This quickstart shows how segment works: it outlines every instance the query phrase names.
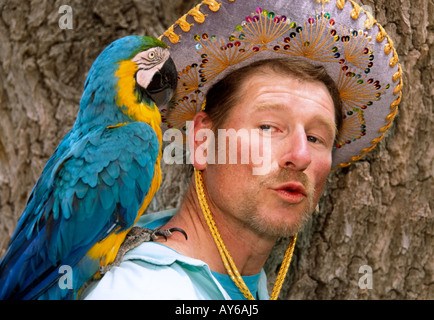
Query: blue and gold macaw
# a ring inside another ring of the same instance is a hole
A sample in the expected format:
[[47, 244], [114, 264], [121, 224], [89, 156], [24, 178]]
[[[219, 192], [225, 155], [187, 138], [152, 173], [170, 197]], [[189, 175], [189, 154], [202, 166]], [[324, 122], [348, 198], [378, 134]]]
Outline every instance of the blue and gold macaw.
[[[0, 263], [0, 299], [65, 299], [76, 298], [85, 282], [91, 278], [99, 276], [99, 270], [112, 262], [127, 234], [145, 210], [160, 185], [161, 177], [160, 163], [162, 136], [160, 127], [161, 117], [157, 105], [166, 103], [171, 97], [177, 82], [176, 68], [164, 43], [152, 37], [129, 36], [111, 43], [97, 58], [89, 71], [75, 124], [59, 145], [47, 163], [41, 176], [34, 187], [5, 254]], [[59, 286], [59, 280], [64, 273], [62, 266], [69, 266], [71, 270], [72, 289]]]

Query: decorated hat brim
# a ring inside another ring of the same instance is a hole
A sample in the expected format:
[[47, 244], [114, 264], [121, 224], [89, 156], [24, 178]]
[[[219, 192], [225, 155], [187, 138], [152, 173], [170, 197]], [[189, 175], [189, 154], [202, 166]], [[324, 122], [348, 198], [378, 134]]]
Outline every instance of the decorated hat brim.
[[205, 0], [175, 22], [159, 39], [167, 44], [178, 71], [178, 84], [176, 92], [169, 107], [162, 110], [163, 131], [170, 127], [185, 130], [186, 121], [190, 121], [200, 109], [209, 88], [233, 70], [258, 60], [285, 57], [298, 57], [324, 66], [337, 84], [343, 104], [343, 124], [332, 153], [332, 168], [344, 167], [361, 158], [381, 141], [396, 115], [401, 98], [402, 72], [393, 43], [383, 28], [368, 11], [352, 1], [337, 0]]

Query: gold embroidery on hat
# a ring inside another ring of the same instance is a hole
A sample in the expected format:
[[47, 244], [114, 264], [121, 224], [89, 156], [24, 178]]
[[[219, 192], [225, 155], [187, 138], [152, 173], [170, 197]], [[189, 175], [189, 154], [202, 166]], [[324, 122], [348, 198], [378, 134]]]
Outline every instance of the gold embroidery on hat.
[[271, 42], [279, 38], [291, 29], [289, 22], [286, 17], [280, 17], [271, 12], [257, 8], [256, 14], [253, 12], [251, 17], [247, 17], [241, 24], [237, 26], [234, 35], [239, 41], [255, 45], [262, 47]]
[[392, 48], [393, 54], [393, 56], [389, 63], [389, 66], [392, 67], [393, 67], [398, 63], [399, 59], [396, 51], [395, 48]]
[[376, 22], [375, 18], [367, 11], [365, 11], [365, 13], [367, 17], [366, 21], [365, 22], [365, 28], [369, 30], [370, 29], [371, 29]]
[[290, 32], [289, 37], [285, 37], [283, 41], [279, 43], [280, 47], [272, 49], [290, 55], [303, 56], [314, 60], [326, 62], [337, 62], [340, 55], [338, 48], [334, 43], [340, 39], [333, 27], [335, 23], [334, 20], [330, 18], [330, 14], [326, 13], [324, 14], [318, 14], [314, 17], [316, 18], [310, 17], [307, 23], [304, 21], [304, 27], [298, 26], [294, 22], [290, 24], [294, 32]]
[[365, 109], [374, 103], [374, 101], [381, 99], [381, 94], [391, 86], [387, 85], [383, 88], [379, 82], [371, 78], [369, 79], [365, 76], [363, 77], [359, 74], [354, 73], [348, 66], [343, 66], [340, 71], [339, 78], [337, 82], [337, 86], [339, 90], [343, 105], [347, 112], [351, 112], [358, 108]]
[[402, 69], [400, 63], [398, 66], [398, 71], [394, 74], [392, 78], [393, 82], [394, 82], [398, 81], [399, 77], [400, 79], [402, 75]]
[[[400, 103], [401, 99], [401, 95], [402, 95], [401, 91], [403, 86], [403, 81], [401, 76], [399, 79], [399, 83], [397, 87], [395, 87], [394, 91], [394, 95], [399, 95], [397, 99], [391, 104], [391, 107], [392, 109]], [[400, 70], [395, 74], [401, 74], [401, 66], [402, 65], [398, 64], [399, 68], [398, 70]]]
[[210, 37], [206, 34], [202, 34], [202, 36], [196, 35], [195, 38], [198, 43], [198, 50], [202, 58], [199, 71], [201, 79], [201, 81], [206, 82], [212, 79], [218, 75], [229, 66], [234, 65], [251, 57], [255, 52], [251, 50], [249, 45], [245, 43], [243, 44], [235, 38], [230, 38], [228, 43], [221, 39], [216, 39], [214, 35]]
[[380, 24], [377, 24], [377, 27], [378, 25], [380, 31], [379, 32], [376, 37], [377, 42], [382, 42], [386, 36], [387, 34], [384, 29]]
[[175, 25], [173, 25], [167, 29], [163, 34], [163, 36], [166, 36], [171, 42], [171, 43], [175, 44], [179, 42], [179, 35], [177, 35], [174, 31], [174, 29]]
[[184, 135], [185, 134], [186, 128], [186, 122], [192, 120], [197, 111], [197, 104], [198, 96], [200, 93], [198, 90], [190, 94], [185, 95], [181, 98], [172, 101], [173, 106], [170, 107], [169, 110], [162, 110], [162, 122], [166, 124], [168, 128], [175, 128], [183, 130]]
[[403, 82], [402, 78], [400, 78], [399, 83], [395, 88], [393, 93], [395, 94], [393, 95], [396, 95], [401, 91], [403, 86]]
[[205, 20], [205, 18], [207, 15], [200, 12], [200, 8], [201, 4], [199, 4], [192, 9], [187, 13], [192, 16], [196, 22], [201, 23], [203, 23]]
[[377, 145], [375, 144], [377, 144], [383, 139], [385, 134], [383, 133], [382, 135], [378, 137], [371, 140], [371, 144]]
[[400, 104], [402, 96], [402, 92], [400, 91], [397, 99], [392, 103], [390, 107], [391, 109], [395, 109]]
[[353, 6], [353, 10], [351, 12], [351, 17], [355, 20], [359, 18], [360, 13], [362, 10], [362, 9], [358, 4], [353, 1], [351, 1], [351, 2]]
[[170, 128], [176, 128], [184, 130], [184, 134], [186, 121], [192, 120], [197, 110], [197, 104], [198, 96], [200, 93], [200, 82], [197, 63], [188, 66], [178, 73], [178, 83], [176, 91], [172, 99], [172, 105], [168, 110], [164, 109], [162, 111], [162, 122], [166, 124]]
[[393, 109], [393, 111], [386, 117], [386, 121], [391, 122], [392, 122], [396, 115], [398, 111], [398, 106], [396, 105]]
[[344, 116], [343, 127], [337, 139], [336, 147], [339, 148], [356, 140], [359, 139], [366, 134], [366, 124], [364, 118], [364, 110], [370, 107], [376, 101], [381, 99], [381, 94], [390, 87], [390, 85], [382, 86], [379, 82], [371, 78], [369, 79], [365, 76], [363, 77], [359, 74], [355, 73], [346, 65], [341, 68], [337, 84], [345, 111]]
[[176, 91], [173, 98], [175, 100], [179, 99], [187, 94], [199, 89], [199, 83], [198, 64], [192, 64], [194, 65], [188, 66], [178, 73], [178, 83]]
[[391, 39], [388, 37], [387, 36], [388, 42], [385, 46], [384, 49], [384, 51], [386, 55], [390, 54], [391, 50], [392, 52], [393, 47], [393, 43], [392, 39]]
[[364, 119], [363, 113], [360, 109], [356, 112], [354, 112], [350, 115], [346, 115], [346, 116], [343, 122], [341, 130], [336, 140], [337, 140], [335, 147], [339, 148], [356, 140], [361, 138], [366, 132], [365, 127], [366, 123]]
[[213, 0], [203, 0], [202, 2], [203, 4], [207, 4], [208, 5], [210, 10], [214, 12], [217, 12], [219, 10], [221, 3], [217, 3], [217, 1]]
[[342, 39], [345, 57], [345, 60], [362, 69], [369, 73], [370, 69], [373, 65], [373, 60], [374, 58], [370, 43], [371, 37], [369, 36], [361, 30], [360, 31], [352, 30], [348, 31], [346, 27], [342, 28], [342, 26], [339, 28], [341, 29]]
[[342, 10], [343, 9], [345, 4], [345, 0], [337, 0], [337, 5], [338, 9]]
[[182, 30], [182, 31], [186, 32], [190, 31], [191, 26], [195, 25], [193, 24], [191, 24], [186, 21], [187, 15], [187, 14], [183, 16], [176, 21], [176, 24], [178, 24]]
[[399, 96], [398, 97], [390, 106], [392, 110], [390, 114], [386, 117], [386, 121], [389, 122], [387, 125], [380, 128], [379, 133], [383, 133], [388, 129], [389, 129], [392, 124], [392, 123], [398, 112], [398, 106], [401, 100], [402, 96], [402, 92], [399, 92]]
[[[376, 144], [370, 147], [366, 148], [365, 148], [360, 151], [364, 154], [365, 154], [372, 151], [376, 146]], [[351, 163], [348, 163], [349, 166]]]

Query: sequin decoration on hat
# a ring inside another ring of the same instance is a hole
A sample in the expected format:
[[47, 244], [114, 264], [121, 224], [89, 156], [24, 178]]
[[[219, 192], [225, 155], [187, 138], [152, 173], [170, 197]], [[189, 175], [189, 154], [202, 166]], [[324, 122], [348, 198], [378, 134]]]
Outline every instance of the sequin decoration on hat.
[[178, 70], [178, 87], [170, 106], [162, 111], [163, 129], [176, 128], [185, 131], [186, 121], [190, 121], [201, 107], [209, 88], [233, 70], [259, 60], [289, 56], [304, 59], [314, 64], [323, 65], [337, 84], [343, 104], [343, 126], [333, 150], [333, 168], [344, 167], [361, 158], [381, 141], [397, 113], [402, 90], [402, 72], [393, 43], [381, 25], [355, 2], [343, 0], [296, 0], [288, 1], [266, 0], [205, 0], [182, 17], [160, 37], [168, 46]]

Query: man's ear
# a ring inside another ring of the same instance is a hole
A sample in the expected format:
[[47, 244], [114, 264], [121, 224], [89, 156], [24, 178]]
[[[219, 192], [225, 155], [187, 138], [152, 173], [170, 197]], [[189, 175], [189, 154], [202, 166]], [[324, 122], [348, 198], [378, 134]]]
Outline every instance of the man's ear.
[[194, 167], [199, 170], [204, 170], [208, 163], [214, 163], [214, 158], [215, 144], [214, 133], [212, 130], [212, 124], [211, 120], [208, 115], [204, 112], [200, 110], [194, 117], [192, 122], [188, 128], [188, 135], [187, 133], [190, 156], [190, 160]]

